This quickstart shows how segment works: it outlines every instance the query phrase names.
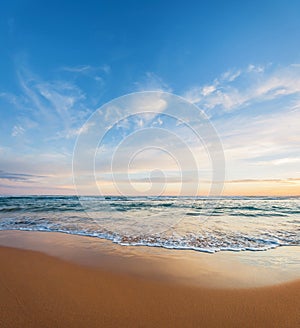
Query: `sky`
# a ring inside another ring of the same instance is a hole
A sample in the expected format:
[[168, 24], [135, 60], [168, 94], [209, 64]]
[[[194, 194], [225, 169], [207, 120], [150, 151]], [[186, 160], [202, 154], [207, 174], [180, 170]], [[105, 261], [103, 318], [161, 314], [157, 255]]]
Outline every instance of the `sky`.
[[[199, 108], [206, 116], [205, 122], [214, 127], [222, 147], [225, 162], [218, 165], [224, 170], [224, 195], [300, 195], [300, 38], [299, 1], [264, 0], [258, 1], [89, 1], [48, 1], [1, 1], [0, 17], [0, 194], [76, 194], [72, 170], [74, 148], [78, 137], [86, 137], [93, 131], [95, 138], [107, 131], [102, 141], [94, 144], [96, 182], [105, 195], [118, 193], [115, 183], [126, 193], [135, 193], [126, 188], [129, 178], [138, 195], [161, 192], [165, 194], [179, 194], [181, 180], [187, 187], [184, 191], [192, 194], [194, 179], [200, 181], [200, 194], [208, 194], [210, 186], [221, 182], [212, 180], [213, 167], [207, 146], [194, 141], [189, 127], [184, 128], [164, 112], [181, 114], [186, 111], [171, 103], [174, 99], [186, 101], [186, 108]], [[138, 92], [132, 107], [159, 110], [155, 116], [135, 115], [125, 118], [125, 111], [108, 119], [109, 103], [121, 107], [119, 97]], [[93, 194], [84, 167], [76, 173], [84, 187], [82, 193]], [[183, 148], [195, 154], [196, 167], [191, 168], [192, 161], [181, 162], [185, 154]], [[154, 96], [140, 99], [138, 94], [145, 91]], [[188, 120], [192, 126], [197, 118], [191, 113]], [[93, 121], [96, 112], [105, 119]], [[157, 128], [147, 135], [147, 128]], [[117, 162], [112, 171], [112, 157]]]

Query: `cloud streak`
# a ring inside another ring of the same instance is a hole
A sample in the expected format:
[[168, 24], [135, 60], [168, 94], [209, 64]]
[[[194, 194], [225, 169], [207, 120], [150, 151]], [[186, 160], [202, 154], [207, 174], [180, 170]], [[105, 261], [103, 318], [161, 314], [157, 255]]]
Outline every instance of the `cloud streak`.
[[20, 181], [31, 181], [37, 178], [43, 178], [44, 176], [28, 174], [26, 173], [17, 173], [7, 172], [0, 170], [0, 180]]
[[211, 84], [191, 88], [184, 93], [184, 97], [208, 111], [215, 109], [227, 111], [235, 110], [242, 107], [246, 107], [252, 104], [294, 95], [300, 95], [300, 67], [295, 66], [279, 67], [274, 67], [269, 65], [265, 67], [250, 65], [245, 69], [225, 72], [220, 77], [215, 79]]
[[146, 73], [140, 81], [134, 83], [135, 91], [141, 92], [142, 91], [153, 91], [172, 92], [172, 88], [159, 76], [153, 72], [146, 72]]

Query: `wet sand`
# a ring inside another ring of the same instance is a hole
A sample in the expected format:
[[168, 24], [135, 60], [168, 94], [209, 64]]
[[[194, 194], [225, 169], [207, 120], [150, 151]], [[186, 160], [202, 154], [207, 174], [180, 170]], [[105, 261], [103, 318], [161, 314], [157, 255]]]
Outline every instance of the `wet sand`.
[[13, 230], [9, 231], [0, 231], [0, 246], [18, 248], [36, 251], [64, 260], [86, 266], [98, 268], [105, 271], [123, 273], [127, 275], [170, 283], [171, 282], [181, 285], [194, 286], [210, 288], [247, 288], [269, 286], [300, 279], [300, 247], [282, 247], [271, 250], [259, 252], [219, 252], [214, 254], [185, 250], [178, 250], [155, 247], [135, 246], [122, 246], [107, 240], [97, 238], [52, 232], [22, 231]]
[[[151, 279], [151, 275], [135, 275], [128, 271], [116, 270], [104, 264], [100, 267], [94, 267], [64, 260], [38, 252], [7, 247], [0, 247], [0, 259], [1, 263], [0, 278], [0, 327], [7, 327], [296, 327], [300, 325], [300, 280], [261, 288], [221, 288], [186, 285], [174, 280]], [[137, 267], [144, 264], [137, 257], [130, 264]], [[212, 272], [210, 279], [214, 280]]]

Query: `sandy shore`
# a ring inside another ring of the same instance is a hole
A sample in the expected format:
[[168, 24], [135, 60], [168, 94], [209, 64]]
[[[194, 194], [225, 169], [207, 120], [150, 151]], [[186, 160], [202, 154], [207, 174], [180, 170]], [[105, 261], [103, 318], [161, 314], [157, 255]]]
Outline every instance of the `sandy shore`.
[[103, 270], [153, 280], [182, 285], [211, 288], [244, 288], [261, 287], [275, 285], [300, 279], [300, 247], [282, 247], [264, 252], [221, 252], [213, 254], [184, 250], [163, 249], [158, 247], [128, 246], [121, 246], [110, 241], [97, 238], [52, 232], [20, 231], [0, 231], [0, 246], [24, 249], [36, 251], [70, 262]]
[[165, 282], [118, 272], [109, 272], [99, 268], [94, 268], [73, 263], [34, 251], [15, 249], [1, 246], [0, 251], [1, 268], [0, 273], [0, 327], [7, 327], [296, 327], [300, 325], [300, 317], [299, 313], [300, 303], [300, 281], [292, 282], [269, 287], [246, 289], [224, 289], [184, 286], [180, 284]]

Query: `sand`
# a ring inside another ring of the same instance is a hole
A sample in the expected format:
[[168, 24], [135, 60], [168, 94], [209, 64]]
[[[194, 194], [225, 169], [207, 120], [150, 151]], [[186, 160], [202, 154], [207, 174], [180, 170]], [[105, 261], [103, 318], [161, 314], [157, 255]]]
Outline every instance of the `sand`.
[[140, 277], [151, 280], [160, 280], [168, 283], [173, 282], [180, 285], [196, 286], [214, 288], [244, 288], [269, 286], [300, 279], [300, 247], [295, 246], [281, 247], [263, 252], [220, 252], [212, 254], [187, 250], [176, 250], [157, 247], [135, 246], [122, 246], [104, 239], [53, 232], [23, 231], [12, 231], [0, 231], [0, 246], [10, 247], [37, 251], [70, 262], [86, 266], [96, 267], [104, 271], [117, 272], [132, 276]]
[[300, 281], [296, 281], [269, 287], [241, 289], [212, 288], [185, 286], [178, 283], [154, 280], [148, 277], [138, 277], [128, 274], [80, 265], [34, 251], [4, 247], [0, 247], [0, 327], [295, 327], [300, 326]]

